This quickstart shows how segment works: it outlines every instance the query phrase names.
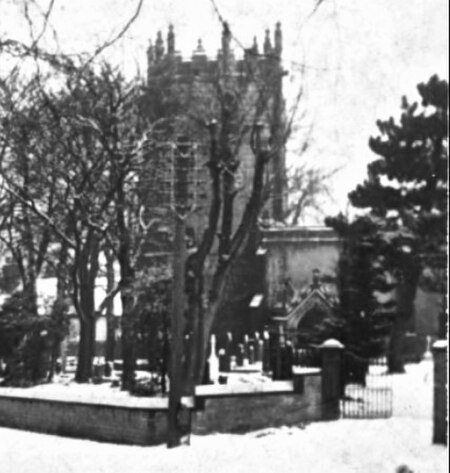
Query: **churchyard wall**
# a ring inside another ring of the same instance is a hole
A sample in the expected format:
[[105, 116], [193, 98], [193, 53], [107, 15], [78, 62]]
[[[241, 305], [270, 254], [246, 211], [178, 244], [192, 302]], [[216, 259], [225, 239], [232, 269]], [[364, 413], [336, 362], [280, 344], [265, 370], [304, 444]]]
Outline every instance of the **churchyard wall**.
[[160, 406], [149, 407], [149, 400], [139, 399], [121, 403], [110, 403], [95, 401], [83, 401], [63, 400], [56, 397], [50, 398], [37, 397], [33, 394], [13, 392], [13, 388], [0, 393], [0, 426], [51, 434], [117, 443], [141, 445], [151, 445], [164, 442], [167, 429], [167, 402]]
[[[125, 444], [148, 445], [160, 444], [166, 442], [167, 426], [167, 399], [159, 398], [133, 398], [114, 401], [102, 400], [81, 401], [76, 399], [61, 399], [60, 396], [38, 395], [32, 391], [12, 388], [1, 388], [0, 393], [0, 426], [9, 427], [52, 434]], [[300, 375], [294, 376], [294, 380], [268, 382], [255, 385], [250, 384], [228, 385], [206, 385], [198, 387], [194, 402], [189, 403], [189, 398], [185, 400], [191, 411], [191, 432], [195, 434], [206, 434], [214, 432], [241, 432], [285, 425], [300, 425], [304, 422], [322, 420], [322, 378], [320, 369], [306, 370]]]
[[197, 392], [196, 409], [193, 413], [192, 430], [193, 434], [206, 434], [216, 432], [222, 432], [237, 433], [285, 425], [296, 425], [300, 426], [306, 422], [322, 420], [322, 400], [321, 389], [322, 381], [320, 369], [314, 373], [303, 377], [298, 393], [292, 381], [276, 381], [265, 386], [266, 389], [255, 393], [249, 385], [247, 393], [241, 388], [239, 392], [235, 392], [227, 386], [199, 386]]

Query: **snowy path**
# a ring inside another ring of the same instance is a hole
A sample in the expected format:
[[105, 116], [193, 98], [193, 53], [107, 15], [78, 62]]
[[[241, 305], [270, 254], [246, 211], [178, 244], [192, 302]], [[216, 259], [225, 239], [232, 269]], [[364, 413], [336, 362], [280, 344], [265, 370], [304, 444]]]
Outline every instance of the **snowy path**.
[[302, 428], [290, 428], [268, 429], [243, 435], [227, 435], [194, 436], [191, 440], [191, 446], [168, 450], [163, 446], [153, 447], [131, 447], [58, 437], [0, 428], [0, 473], [113, 473], [118, 472], [137, 473], [144, 472], [167, 473], [179, 472], [188, 473], [262, 473], [266, 472], [289, 473], [350, 473], [354, 472], [375, 473], [394, 473], [399, 464], [406, 464], [416, 473], [444, 473], [448, 471], [446, 447], [431, 445], [432, 428], [431, 412], [432, 380], [430, 366], [422, 364], [408, 367], [408, 374], [394, 378], [394, 417], [387, 420], [342, 420], [331, 422], [312, 423]]

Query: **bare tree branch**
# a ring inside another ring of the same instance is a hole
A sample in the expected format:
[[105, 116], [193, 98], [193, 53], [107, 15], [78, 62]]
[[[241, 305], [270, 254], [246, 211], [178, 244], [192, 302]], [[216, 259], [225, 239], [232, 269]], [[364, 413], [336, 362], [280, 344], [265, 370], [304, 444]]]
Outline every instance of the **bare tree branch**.
[[33, 199], [26, 198], [21, 195], [21, 193], [16, 191], [12, 189], [13, 183], [9, 181], [4, 187], [4, 189], [37, 215], [49, 225], [50, 225], [57, 235], [71, 247], [74, 248], [76, 245], [74, 241], [72, 240], [64, 233], [61, 230], [51, 217], [50, 217], [44, 212], [37, 208], [36, 204]]
[[88, 66], [96, 57], [100, 55], [103, 51], [111, 46], [123, 37], [138, 17], [140, 13], [144, 0], [139, 0], [135, 11], [131, 17], [119, 32], [114, 37], [107, 41], [97, 48], [91, 57], [84, 63], [84, 67]]

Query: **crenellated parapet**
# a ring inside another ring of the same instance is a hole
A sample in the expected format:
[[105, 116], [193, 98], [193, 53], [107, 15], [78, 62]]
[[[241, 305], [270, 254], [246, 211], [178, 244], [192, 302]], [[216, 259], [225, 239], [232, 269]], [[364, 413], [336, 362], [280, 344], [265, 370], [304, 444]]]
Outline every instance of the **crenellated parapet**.
[[281, 70], [282, 38], [281, 24], [277, 22], [273, 36], [268, 28], [265, 33], [262, 51], [260, 51], [256, 35], [251, 46], [244, 50], [243, 56], [238, 59], [232, 47], [233, 36], [227, 23], [225, 21], [221, 35], [221, 46], [215, 58], [207, 56], [201, 39], [198, 40], [197, 47], [193, 50], [190, 59], [183, 58], [180, 52], [176, 50], [176, 40], [174, 28], [170, 25], [168, 31], [166, 41], [164, 41], [162, 31], [158, 32], [154, 43], [150, 40], [147, 52], [147, 74], [148, 80], [162, 71], [171, 71], [180, 78], [189, 78], [193, 76], [215, 77], [219, 74], [241, 75], [259, 70], [266, 76], [269, 70]]

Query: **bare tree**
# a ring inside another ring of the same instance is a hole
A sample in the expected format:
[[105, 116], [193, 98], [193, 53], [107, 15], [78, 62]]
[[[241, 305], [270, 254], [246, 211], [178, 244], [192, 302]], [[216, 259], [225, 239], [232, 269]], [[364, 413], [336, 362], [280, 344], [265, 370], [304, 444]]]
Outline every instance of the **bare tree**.
[[284, 220], [294, 226], [299, 224], [306, 211], [313, 210], [325, 216], [322, 206], [322, 197], [332, 198], [330, 186], [330, 181], [341, 168], [336, 168], [329, 171], [322, 169], [313, 167], [308, 163], [301, 163], [287, 172], [287, 183], [288, 203], [284, 213]]

